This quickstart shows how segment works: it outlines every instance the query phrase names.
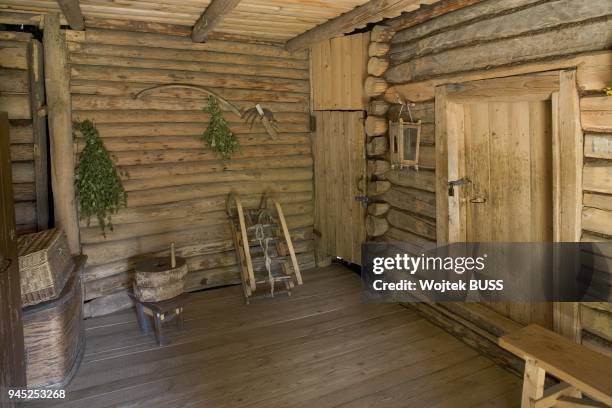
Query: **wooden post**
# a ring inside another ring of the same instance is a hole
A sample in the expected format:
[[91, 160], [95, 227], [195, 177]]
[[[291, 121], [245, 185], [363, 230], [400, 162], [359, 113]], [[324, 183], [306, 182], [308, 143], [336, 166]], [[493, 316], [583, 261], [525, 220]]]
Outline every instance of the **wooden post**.
[[60, 29], [59, 15], [55, 14], [44, 16], [44, 64], [47, 99], [51, 157], [52, 186], [56, 227], [62, 228], [66, 233], [71, 252], [75, 254], [80, 252], [80, 248], [77, 209], [74, 186], [74, 171], [75, 163], [72, 130], [70, 83], [70, 72], [68, 66], [68, 52], [64, 33]]
[[[553, 94], [553, 114], [558, 119], [553, 121], [555, 142], [553, 174], [555, 182], [553, 189], [555, 212], [554, 232], [555, 242], [579, 242], [582, 231], [581, 219], [582, 211], [582, 201], [583, 135], [580, 118], [579, 96], [576, 81], [576, 70], [566, 70], [559, 73], [560, 86], [558, 96]], [[578, 302], [554, 302], [553, 307], [553, 323], [555, 331], [576, 342], [580, 343], [581, 333]], [[555, 262], [579, 262], [578, 258], [556, 259]]]
[[34, 151], [34, 161], [36, 202], [37, 224], [39, 232], [48, 228], [49, 220], [48, 183], [48, 163], [47, 154], [48, 150], [47, 135], [47, 128], [45, 100], [45, 93], [43, 59], [44, 59], [42, 45], [38, 40], [32, 39], [29, 44], [28, 49], [30, 93], [32, 123]]

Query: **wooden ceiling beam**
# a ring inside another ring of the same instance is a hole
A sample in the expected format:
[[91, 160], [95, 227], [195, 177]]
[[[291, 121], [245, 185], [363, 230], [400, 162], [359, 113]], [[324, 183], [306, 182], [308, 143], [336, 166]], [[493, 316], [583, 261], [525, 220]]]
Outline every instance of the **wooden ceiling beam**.
[[426, 21], [437, 17], [481, 2], [483, 0], [442, 0], [429, 7], [420, 9], [393, 19], [388, 22], [389, 26], [398, 31], [417, 25]]
[[85, 28], [84, 19], [80, 7], [79, 0], [56, 0], [65, 17], [70, 27], [74, 30], [82, 30]]
[[354, 9], [309, 30], [302, 34], [290, 40], [286, 44], [287, 51], [296, 51], [307, 47], [315, 43], [353, 31], [358, 28], [363, 27], [369, 23], [379, 21], [384, 18], [397, 16], [404, 11], [411, 11], [417, 9], [421, 3], [431, 3], [433, 0], [370, 0], [370, 1]]
[[229, 13], [239, 4], [240, 0], [212, 0], [206, 9], [194, 25], [192, 32], [191, 37], [194, 42], [204, 42], [215, 27], [218, 26], [225, 16]]

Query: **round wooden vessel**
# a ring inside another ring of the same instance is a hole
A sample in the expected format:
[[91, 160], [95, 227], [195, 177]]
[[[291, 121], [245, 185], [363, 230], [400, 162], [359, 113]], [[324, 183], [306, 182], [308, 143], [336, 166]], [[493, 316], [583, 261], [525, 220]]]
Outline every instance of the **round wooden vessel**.
[[184, 287], [184, 279], [188, 271], [185, 259], [177, 256], [175, 268], [171, 267], [171, 257], [162, 257], [160, 258], [150, 258], [140, 262], [135, 267], [135, 286], [134, 291], [139, 300], [146, 302], [157, 302], [173, 298], [183, 293]]
[[144, 287], [134, 286], [134, 295], [142, 302], [149, 302], [153, 303], [171, 299], [181, 295], [184, 291], [184, 280], [157, 287]]

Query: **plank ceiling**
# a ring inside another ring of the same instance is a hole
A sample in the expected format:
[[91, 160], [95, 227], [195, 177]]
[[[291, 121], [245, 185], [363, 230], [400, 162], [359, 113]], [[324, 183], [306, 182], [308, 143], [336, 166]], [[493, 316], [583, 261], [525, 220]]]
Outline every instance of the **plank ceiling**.
[[[226, 16], [215, 32], [283, 42], [367, 2], [369, 0], [243, 0], [231, 13]], [[85, 19], [93, 17], [153, 22], [192, 26], [208, 5], [210, 0], [80, 0], [81, 8]], [[60, 12], [56, 0], [1, 0], [0, 9], [39, 12]]]

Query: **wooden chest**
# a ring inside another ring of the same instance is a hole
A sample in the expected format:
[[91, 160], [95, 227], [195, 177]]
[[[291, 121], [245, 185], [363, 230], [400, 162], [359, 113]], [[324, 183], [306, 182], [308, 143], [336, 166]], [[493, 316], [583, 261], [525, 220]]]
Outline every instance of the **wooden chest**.
[[61, 230], [55, 229], [50, 229], [41, 232], [22, 236], [18, 238], [19, 266], [23, 307], [34, 305], [49, 300], [57, 298], [64, 287], [74, 264], [65, 234]]
[[26, 353], [26, 362], [27, 384], [29, 388], [61, 388], [68, 384], [77, 369], [83, 354], [85, 345], [83, 313], [83, 288], [81, 280], [81, 272], [86, 259], [84, 255], [75, 258], [75, 265], [72, 269], [67, 282], [57, 299], [23, 309], [24, 338]]

